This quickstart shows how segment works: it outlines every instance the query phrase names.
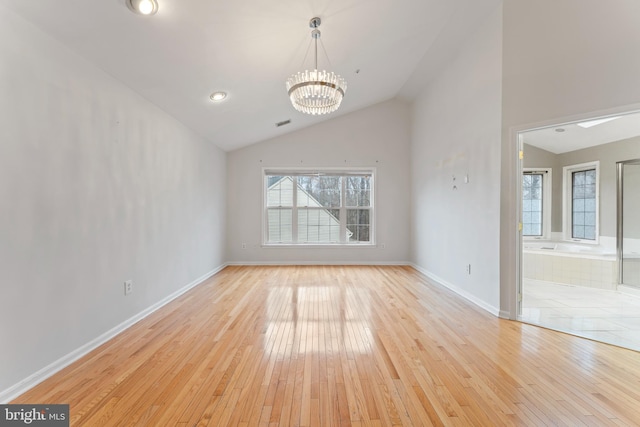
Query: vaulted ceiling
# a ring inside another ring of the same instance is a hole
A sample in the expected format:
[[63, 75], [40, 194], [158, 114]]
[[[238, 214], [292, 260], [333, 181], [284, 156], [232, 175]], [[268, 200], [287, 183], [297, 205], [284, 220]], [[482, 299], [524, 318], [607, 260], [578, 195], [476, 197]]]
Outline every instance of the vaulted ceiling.
[[[225, 150], [232, 150], [396, 97], [410, 100], [438, 68], [453, 56], [463, 40], [475, 31], [502, 0], [233, 0], [159, 0], [159, 12], [152, 16], [136, 15], [127, 8], [124, 0], [0, 0], [0, 4], [12, 10], [179, 120], [198, 134]], [[307, 116], [294, 110], [290, 105], [284, 82], [290, 74], [312, 67], [311, 37], [308, 22], [314, 15], [321, 18], [322, 42], [318, 58], [319, 66], [346, 77], [348, 89], [340, 110], [329, 116]], [[219, 103], [210, 102], [209, 95], [217, 90], [228, 92], [228, 99]], [[275, 123], [291, 119], [290, 125], [276, 127]]]

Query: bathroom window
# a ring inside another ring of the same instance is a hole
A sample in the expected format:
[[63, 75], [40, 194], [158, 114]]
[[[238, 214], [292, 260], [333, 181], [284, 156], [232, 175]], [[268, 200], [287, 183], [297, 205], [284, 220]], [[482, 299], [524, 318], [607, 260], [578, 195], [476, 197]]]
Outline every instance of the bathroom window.
[[523, 170], [522, 183], [522, 212], [523, 236], [526, 238], [549, 238], [550, 234], [551, 210], [551, 169], [532, 169], [528, 168]]
[[566, 239], [591, 243], [598, 243], [599, 229], [599, 162], [592, 162], [564, 167], [564, 204], [565, 208], [563, 213], [565, 229], [564, 234]]
[[264, 170], [265, 205], [264, 210], [264, 245], [374, 245], [373, 214], [373, 193], [374, 171], [370, 169], [364, 170], [325, 170], [321, 171], [297, 170]]

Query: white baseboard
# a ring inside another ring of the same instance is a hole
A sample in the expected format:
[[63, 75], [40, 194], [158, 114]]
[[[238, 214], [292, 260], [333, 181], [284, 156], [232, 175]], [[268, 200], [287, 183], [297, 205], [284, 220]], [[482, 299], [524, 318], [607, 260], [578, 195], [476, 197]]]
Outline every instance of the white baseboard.
[[415, 264], [411, 264], [412, 267], [432, 281], [449, 289], [469, 301], [486, 311], [497, 317], [508, 318], [508, 313], [500, 311], [498, 308], [494, 307], [464, 290], [448, 282], [423, 268]]
[[0, 392], [0, 404], [6, 404], [79, 359], [116, 336], [159, 309], [193, 288], [200, 284], [220, 271], [228, 265], [224, 264], [207, 273], [153, 305], [96, 338], [88, 343], [59, 359], [28, 377], [6, 390]]
[[404, 261], [285, 261], [287, 262], [279, 261], [235, 261], [233, 262], [228, 262], [227, 265], [232, 266], [281, 266], [310, 265], [353, 266], [361, 265], [366, 266], [411, 266], [411, 263]]
[[500, 319], [512, 320], [510, 312], [506, 310], [500, 310], [499, 313], [498, 317], [502, 318]]

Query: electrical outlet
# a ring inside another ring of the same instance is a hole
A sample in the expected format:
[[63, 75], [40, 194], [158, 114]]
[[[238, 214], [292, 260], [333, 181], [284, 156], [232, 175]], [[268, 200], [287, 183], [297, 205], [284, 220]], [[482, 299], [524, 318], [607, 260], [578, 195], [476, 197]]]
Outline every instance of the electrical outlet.
[[132, 280], [128, 280], [124, 282], [124, 291], [125, 295], [129, 295], [133, 290], [133, 285]]
[[381, 246], [382, 249], [385, 249], [386, 248], [386, 244], [384, 243], [382, 243]]

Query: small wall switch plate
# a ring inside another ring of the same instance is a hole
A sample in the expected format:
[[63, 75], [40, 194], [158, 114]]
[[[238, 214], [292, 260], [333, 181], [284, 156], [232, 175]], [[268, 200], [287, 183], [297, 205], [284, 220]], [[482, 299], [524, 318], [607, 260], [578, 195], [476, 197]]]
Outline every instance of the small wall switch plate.
[[243, 248], [241, 249], [246, 249], [247, 246], [246, 243], [242, 243], [241, 247]]

